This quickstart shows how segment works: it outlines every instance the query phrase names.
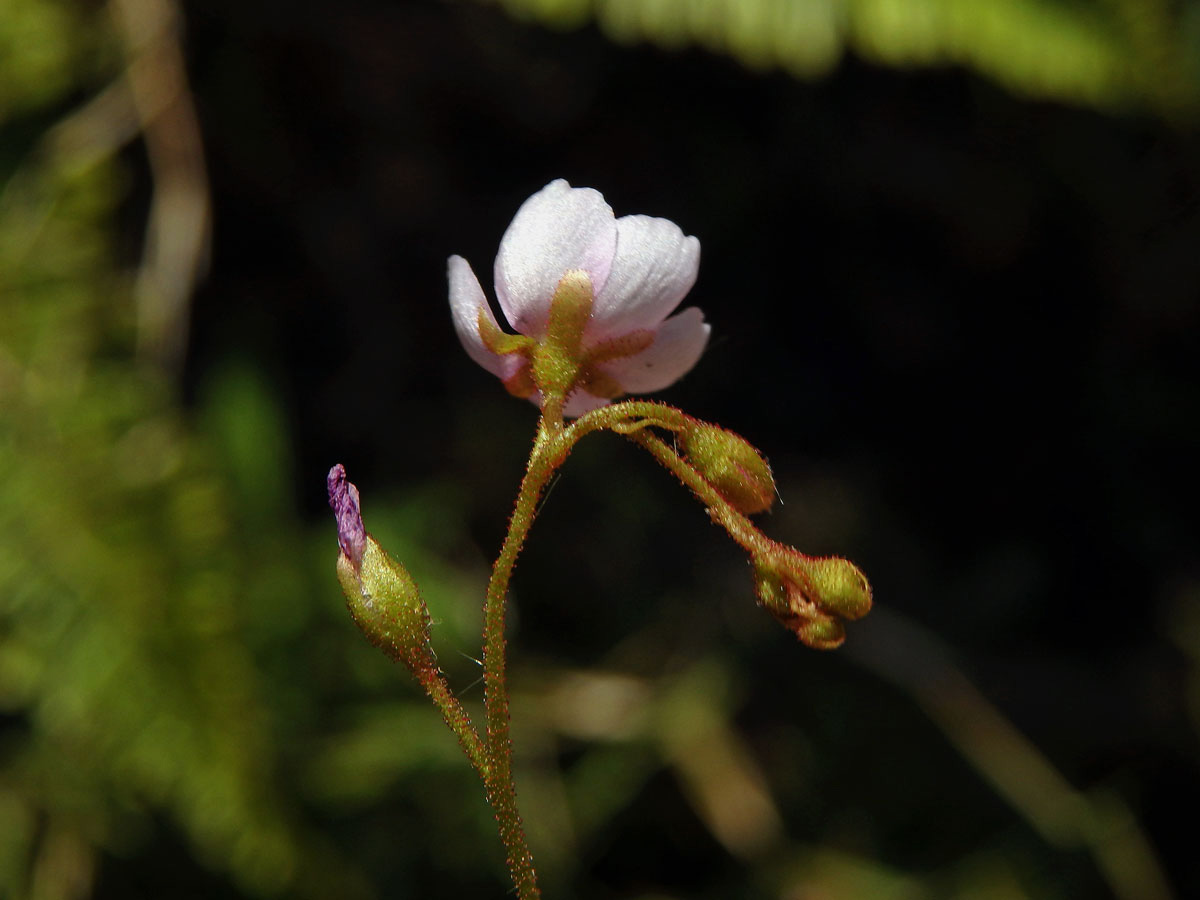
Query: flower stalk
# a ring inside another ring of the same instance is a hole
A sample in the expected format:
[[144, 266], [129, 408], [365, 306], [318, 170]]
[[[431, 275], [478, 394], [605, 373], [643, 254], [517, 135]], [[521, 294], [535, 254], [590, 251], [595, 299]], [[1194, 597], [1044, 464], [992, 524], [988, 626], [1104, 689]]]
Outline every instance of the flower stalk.
[[485, 781], [488, 797], [497, 820], [500, 837], [505, 846], [508, 864], [518, 896], [522, 900], [540, 897], [533, 861], [517, 804], [515, 781], [512, 770], [512, 745], [510, 733], [510, 709], [507, 681], [506, 598], [515, 564], [534, 521], [543, 491], [573, 442], [564, 438], [561, 415], [557, 419], [544, 413], [538, 428], [538, 435], [516, 498], [507, 533], [493, 568], [486, 592], [484, 619], [484, 692], [487, 733], [486, 749], [490, 768]]
[[645, 429], [627, 434], [628, 438], [649, 451], [708, 507], [710, 516], [748, 553], [754, 570], [756, 590], [761, 604], [806, 645], [815, 649], [834, 649], [844, 642], [845, 634], [841, 619], [854, 620], [865, 616], [872, 607], [872, 593], [867, 579], [853, 563], [839, 557], [811, 557], [767, 537], [713, 484], [656, 435]]

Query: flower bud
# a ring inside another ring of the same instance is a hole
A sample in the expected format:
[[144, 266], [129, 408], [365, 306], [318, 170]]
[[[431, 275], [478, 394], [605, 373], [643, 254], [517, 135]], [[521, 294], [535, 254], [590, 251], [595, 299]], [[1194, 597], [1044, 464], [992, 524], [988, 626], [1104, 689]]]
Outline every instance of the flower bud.
[[340, 551], [337, 561], [337, 574], [353, 619], [369, 640], [391, 658], [414, 670], [434, 667], [430, 638], [428, 611], [415, 583], [405, 568], [391, 557], [364, 528], [360, 511], [358, 490], [347, 479], [344, 468], [339, 464], [331, 468], [327, 481], [329, 500], [337, 519]]
[[872, 596], [869, 583], [860, 569], [848, 560], [837, 557], [806, 558], [806, 567], [812, 592], [822, 608], [848, 620], [859, 620], [871, 610]]
[[337, 561], [337, 572], [352, 618], [368, 639], [392, 659], [414, 669], [433, 665], [428, 612], [415, 583], [405, 568], [388, 554], [373, 537], [367, 534], [361, 564], [358, 568], [346, 554], [340, 554]]
[[796, 630], [799, 640], [807, 646], [813, 649], [824, 650], [832, 650], [840, 646], [845, 641], [845, 631], [841, 622], [834, 618], [826, 616], [817, 616], [801, 622]]
[[807, 557], [791, 548], [775, 544], [769, 550], [756, 554], [753, 562], [756, 592], [762, 605], [805, 644], [815, 649], [834, 649], [844, 641], [845, 633], [840, 619], [854, 620], [863, 617], [871, 609], [871, 590], [863, 573], [849, 561], [837, 557], [821, 558]]
[[747, 514], [762, 512], [770, 508], [776, 496], [776, 488], [769, 465], [756, 448], [743, 438], [735, 433], [711, 424], [698, 422], [680, 433], [687, 459], [737, 511]]

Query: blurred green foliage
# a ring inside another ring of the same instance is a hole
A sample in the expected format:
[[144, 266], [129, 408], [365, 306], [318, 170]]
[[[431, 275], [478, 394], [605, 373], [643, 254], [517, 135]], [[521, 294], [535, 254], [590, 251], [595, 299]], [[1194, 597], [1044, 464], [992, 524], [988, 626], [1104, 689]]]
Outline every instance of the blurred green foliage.
[[1071, 0], [499, 0], [508, 11], [560, 27], [573, 27], [593, 19], [612, 39], [623, 42], [646, 40], [671, 48], [694, 44], [731, 55], [753, 68], [779, 67], [805, 79], [829, 74], [847, 51], [889, 67], [965, 65], [1018, 93], [1111, 109], [1149, 109], [1171, 117], [1195, 115], [1200, 98], [1200, 4], [1166, 0], [1110, 0], [1100, 3]]
[[[199, 439], [174, 403], [172, 385], [134, 360], [131, 283], [118, 264], [113, 225], [125, 173], [114, 158], [82, 159], [46, 140], [33, 140], [9, 163], [0, 210], [0, 435], [0, 463], [9, 474], [0, 488], [0, 696], [10, 720], [4, 731], [4, 848], [0, 892], [7, 896], [80, 896], [92, 877], [97, 849], [132, 853], [155, 815], [168, 815], [188, 835], [200, 859], [233, 870], [241, 882], [259, 889], [279, 887], [297, 866], [298, 839], [283, 814], [271, 778], [269, 719], [255, 671], [252, 623], [245, 614], [245, 596], [264, 589], [250, 546], [277, 560], [270, 536], [238, 543], [231, 508], [238, 503], [209, 443]], [[18, 52], [4, 58], [26, 77], [6, 80], [5, 112], [45, 116], [119, 71], [97, 65], [96, 57], [119, 58], [101, 15], [46, 3], [23, 4], [0, 24], [4, 43]], [[252, 499], [280, 512], [269, 479]], [[4, 134], [10, 147], [24, 122], [9, 120]], [[71, 42], [79, 34], [91, 35], [86, 54]], [[287, 591], [295, 576], [268, 589]]]
[[49, 2], [45, 0], [8, 0], [4, 8], [3, 23], [0, 27], [0, 121], [6, 121], [16, 115], [58, 102], [66, 92], [76, 85], [80, 67], [86, 67], [94, 58], [95, 45], [90, 46], [88, 21], [91, 17], [81, 15], [71, 4]]
[[175, 385], [134, 357], [133, 291], [116, 243], [115, 222], [129, 171], [114, 154], [60, 140], [65, 129], [45, 127], [120, 74], [121, 52], [102, 8], [19, 0], [0, 17], [0, 109], [4, 150], [0, 206], [0, 463], [7, 475], [0, 484], [0, 701], [6, 717], [0, 736], [0, 896], [52, 898], [88, 895], [100, 853], [137, 854], [163, 817], [183, 833], [201, 863], [228, 872], [252, 895], [290, 889], [311, 896], [328, 896], [345, 873], [334, 852], [298, 825], [277, 778], [280, 692], [268, 685], [264, 664], [314, 613], [314, 583], [285, 485], [288, 451], [274, 403], [251, 373], [226, 374], [205, 411], [206, 434], [178, 407]]

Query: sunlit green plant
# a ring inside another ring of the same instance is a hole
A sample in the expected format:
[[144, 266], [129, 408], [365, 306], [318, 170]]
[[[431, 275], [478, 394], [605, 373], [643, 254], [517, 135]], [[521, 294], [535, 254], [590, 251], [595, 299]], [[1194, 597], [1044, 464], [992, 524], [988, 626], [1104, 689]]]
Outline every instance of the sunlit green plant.
[[339, 463], [329, 471], [328, 490], [339, 528], [338, 576], [354, 620], [370, 640], [412, 672], [439, 710], [482, 780], [495, 814], [517, 895], [524, 900], [541, 896], [518, 806], [512, 764], [506, 672], [505, 604], [510, 578], [548, 482], [583, 436], [606, 429], [625, 436], [646, 450], [706, 505], [709, 515], [748, 553], [759, 603], [810, 647], [830, 650], [844, 641], [843, 620], [859, 619], [871, 609], [871, 590], [863, 573], [846, 559], [810, 557], [766, 537], [747, 517], [770, 508], [777, 491], [766, 459], [741, 436], [661, 403], [633, 400], [613, 402], [628, 392], [664, 389], [696, 365], [711, 331], [696, 307], [671, 315], [697, 279], [700, 243], [666, 219], [636, 216], [615, 217], [599, 192], [556, 180], [526, 200], [502, 240], [495, 267], [496, 299], [516, 334], [502, 331], [470, 266], [458, 255], [449, 259], [450, 300], [456, 329], [468, 355], [501, 379], [511, 394], [533, 400], [542, 410], [527, 467], [486, 592], [483, 649], [486, 729], [481, 734], [442, 674], [430, 644], [429, 614], [413, 578], [364, 529], [358, 492]]

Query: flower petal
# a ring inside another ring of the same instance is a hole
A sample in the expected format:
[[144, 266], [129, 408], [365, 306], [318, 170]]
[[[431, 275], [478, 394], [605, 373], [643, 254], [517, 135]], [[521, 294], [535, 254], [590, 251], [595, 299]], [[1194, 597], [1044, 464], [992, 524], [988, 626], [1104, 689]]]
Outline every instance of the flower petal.
[[[597, 397], [581, 389], [576, 389], [565, 401], [563, 407], [563, 416], [569, 418], [576, 418], [592, 410], [608, 405], [612, 400]], [[542, 405], [542, 393], [538, 391], [528, 398], [536, 406], [540, 409]]]
[[515, 329], [527, 335], [540, 337], [545, 327], [551, 298], [563, 274], [569, 269], [581, 269], [588, 272], [594, 293], [599, 294], [608, 279], [617, 245], [617, 226], [612, 211], [599, 192], [588, 188], [572, 188], [565, 180], [559, 179], [551, 183], [524, 202], [503, 236], [495, 264], [495, 287], [500, 307]]
[[454, 326], [461, 343], [470, 357], [489, 372], [503, 379], [510, 377], [521, 362], [516, 356], [502, 356], [487, 349], [479, 332], [478, 319], [481, 311], [495, 325], [496, 321], [477, 278], [468, 262], [457, 254], [448, 258], [449, 296]]
[[582, 389], [576, 389], [567, 399], [564, 404], [563, 411], [564, 417], [576, 418], [592, 410], [610, 404], [610, 400], [595, 396]]
[[702, 354], [707, 342], [711, 327], [704, 322], [701, 309], [691, 307], [669, 318], [659, 326], [654, 343], [639, 354], [598, 364], [605, 372], [609, 374], [629, 393], [644, 393], [660, 390], [675, 382], [694, 366]]
[[618, 234], [616, 253], [606, 285], [597, 292], [588, 338], [594, 342], [639, 329], [654, 329], [674, 310], [696, 281], [700, 254], [700, 243], [695, 237], [685, 236], [679, 227], [670, 220], [632, 214], [616, 220]]

